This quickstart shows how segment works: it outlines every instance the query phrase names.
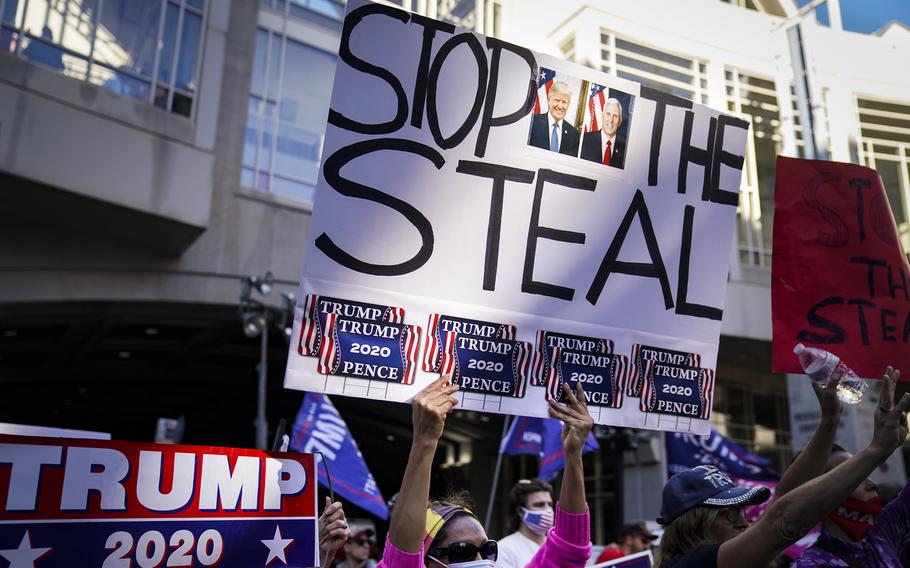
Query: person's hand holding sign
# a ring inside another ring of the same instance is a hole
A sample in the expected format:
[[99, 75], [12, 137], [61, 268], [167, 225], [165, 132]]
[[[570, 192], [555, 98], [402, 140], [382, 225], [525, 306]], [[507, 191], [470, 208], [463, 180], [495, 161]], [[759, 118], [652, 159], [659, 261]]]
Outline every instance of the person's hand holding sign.
[[428, 498], [432, 463], [439, 439], [442, 435], [447, 415], [451, 413], [458, 401], [452, 395], [458, 390], [458, 386], [450, 384], [452, 375], [445, 375], [431, 383], [412, 399], [412, 417], [413, 437], [411, 449], [398, 498], [391, 517], [389, 540], [396, 548], [406, 552], [415, 553], [421, 550], [426, 522], [426, 507]]
[[412, 401], [412, 422], [415, 442], [432, 443], [435, 451], [435, 444], [442, 435], [447, 415], [451, 413], [458, 401], [452, 396], [460, 387], [450, 384], [452, 375], [445, 375], [436, 380], [415, 396]]
[[562, 438], [566, 464], [559, 499], [559, 507], [566, 512], [574, 514], [584, 514], [587, 508], [584, 486], [584, 477], [582, 459], [582, 449], [595, 422], [588, 412], [584, 389], [580, 381], [576, 383], [575, 393], [566, 383], [562, 384], [568, 403], [564, 405], [549, 399], [549, 415], [563, 422]]
[[566, 384], [562, 385], [567, 398], [567, 404], [563, 405], [549, 399], [549, 416], [563, 421], [563, 429], [562, 433], [563, 447], [567, 457], [576, 455], [581, 456], [584, 444], [593, 426], [594, 422], [588, 411], [582, 383], [577, 381], [575, 392]]
[[322, 567], [330, 566], [339, 548], [343, 546], [351, 535], [342, 506], [340, 502], [334, 502], [326, 495], [325, 500], [325, 508], [318, 520], [320, 555]]

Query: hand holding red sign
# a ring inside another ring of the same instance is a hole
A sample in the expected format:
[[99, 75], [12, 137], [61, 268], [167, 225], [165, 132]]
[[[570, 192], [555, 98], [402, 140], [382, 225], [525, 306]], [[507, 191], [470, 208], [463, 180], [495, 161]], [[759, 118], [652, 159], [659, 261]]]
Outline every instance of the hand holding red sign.
[[798, 342], [821, 347], [836, 354], [862, 377], [878, 377], [884, 364], [910, 368], [910, 265], [901, 248], [896, 227], [881, 179], [874, 170], [851, 164], [778, 157], [777, 166], [772, 276], [773, 364], [774, 371], [800, 373], [801, 369], [791, 349]]

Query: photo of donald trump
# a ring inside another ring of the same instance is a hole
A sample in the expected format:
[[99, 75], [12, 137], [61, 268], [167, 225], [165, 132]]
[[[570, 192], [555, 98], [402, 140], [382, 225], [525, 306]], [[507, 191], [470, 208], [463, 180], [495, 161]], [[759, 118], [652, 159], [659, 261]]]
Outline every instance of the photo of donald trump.
[[577, 156], [579, 147], [580, 136], [577, 128], [565, 118], [571, 106], [573, 93], [569, 84], [561, 80], [555, 80], [551, 78], [546, 93], [546, 102], [547, 112], [533, 115], [531, 129], [528, 144], [539, 148], [572, 156]]
[[622, 103], [616, 98], [611, 97], [606, 99], [603, 105], [600, 128], [585, 134], [583, 139], [580, 158], [587, 160], [600, 163], [604, 165], [621, 169], [624, 167], [626, 145], [625, 140], [618, 136], [619, 130], [624, 121]]

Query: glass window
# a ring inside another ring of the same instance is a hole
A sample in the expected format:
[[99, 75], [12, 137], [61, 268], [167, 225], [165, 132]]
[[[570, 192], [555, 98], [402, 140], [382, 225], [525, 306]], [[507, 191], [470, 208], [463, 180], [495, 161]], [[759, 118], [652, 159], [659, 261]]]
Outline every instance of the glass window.
[[19, 19], [17, 15], [20, 11], [19, 0], [5, 0], [2, 15], [2, 23], [7, 24], [18, 25]]
[[305, 17], [306, 9], [334, 19], [342, 20], [344, 12], [344, 6], [341, 2], [333, 0], [289, 0], [290, 15], [298, 17]]
[[256, 41], [251, 81], [251, 92], [262, 96], [264, 88], [264, 78], [263, 71], [266, 66], [266, 52], [269, 33], [264, 30], [258, 28], [256, 36]]
[[165, 23], [164, 28], [159, 59], [159, 66], [158, 81], [167, 84], [170, 82], [170, 78], [173, 61], [173, 56], [176, 43], [178, 21], [180, 9], [177, 5], [169, 3], [166, 9]]
[[183, 27], [181, 36], [179, 57], [177, 70], [176, 87], [185, 91], [194, 92], [196, 88], [195, 82], [197, 62], [197, 56], [200, 46], [202, 17], [188, 12], [184, 17]]
[[[30, 38], [41, 38], [42, 43], [59, 45], [76, 54], [88, 55], [91, 49], [91, 32], [97, 12], [97, 0], [89, 0], [82, 2], [61, 2], [50, 0], [30, 0], [27, 5], [28, 11], [22, 28]], [[4, 12], [8, 11], [8, 7], [4, 7]]]
[[98, 84], [115, 93], [149, 102], [178, 114], [190, 116], [195, 96], [205, 0], [187, 0], [184, 7], [176, 0], [31, 0], [27, 1], [4, 0], [2, 11], [3, 27], [0, 31], [0, 49], [17, 52], [22, 56], [68, 76]]
[[95, 38], [94, 55], [96, 60], [117, 70], [128, 71], [141, 76], [151, 78], [155, 61], [158, 26], [162, 6], [157, 2], [148, 2], [144, 0], [105, 0]]
[[776, 158], [782, 149], [780, 111], [775, 82], [771, 79], [757, 76], [728, 68], [725, 73], [726, 79], [727, 109], [750, 122], [750, 126], [738, 214], [740, 222], [738, 239], [741, 263], [763, 267], [770, 267], [774, 205], [774, 184], [776, 169]]
[[903, 201], [901, 189], [900, 168], [900, 163], [895, 161], [885, 160], [879, 160], [876, 164], [876, 169], [880, 176], [886, 191], [887, 197], [895, 218], [896, 223], [901, 224], [905, 224], [907, 220], [903, 205]]
[[[602, 30], [601, 35], [601, 67], [603, 71], [644, 84], [652, 88], [701, 103], [707, 103], [706, 66], [700, 60], [642, 45]], [[615, 49], [610, 45], [615, 43]]]
[[882, 179], [899, 232], [902, 236], [905, 248], [910, 241], [910, 175], [905, 174], [910, 171], [910, 102], [876, 100], [862, 97], [857, 97], [857, 110], [861, 136], [859, 145], [861, 162], [878, 171]]
[[[292, 17], [303, 18], [308, 18], [313, 13], [319, 14], [339, 21], [343, 19], [345, 6], [343, 0], [260, 0], [260, 5], [266, 8], [272, 9]], [[391, 2], [400, 6], [401, 0]]]
[[575, 56], [575, 36], [570, 36], [560, 45], [559, 49], [563, 56], [566, 60], [573, 61]]
[[243, 156], [244, 170], [241, 175], [241, 183], [246, 186], [276, 193], [304, 201], [311, 201], [317, 177], [334, 75], [335, 56], [273, 32], [261, 30], [257, 33], [255, 60], [259, 69], [252, 73]]

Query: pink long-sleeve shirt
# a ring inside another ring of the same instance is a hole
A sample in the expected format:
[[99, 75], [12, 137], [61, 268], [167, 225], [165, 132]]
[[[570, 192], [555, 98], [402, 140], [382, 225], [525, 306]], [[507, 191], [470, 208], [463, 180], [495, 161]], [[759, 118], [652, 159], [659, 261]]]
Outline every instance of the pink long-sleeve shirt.
[[[557, 503], [555, 525], [549, 532], [546, 540], [526, 568], [571, 568], [584, 566], [591, 553], [590, 530], [590, 518], [588, 508], [581, 514], [566, 513]], [[377, 568], [423, 568], [423, 559], [426, 552], [422, 549], [415, 554], [402, 551], [393, 546], [387, 537], [384, 555]]]

